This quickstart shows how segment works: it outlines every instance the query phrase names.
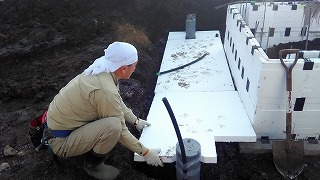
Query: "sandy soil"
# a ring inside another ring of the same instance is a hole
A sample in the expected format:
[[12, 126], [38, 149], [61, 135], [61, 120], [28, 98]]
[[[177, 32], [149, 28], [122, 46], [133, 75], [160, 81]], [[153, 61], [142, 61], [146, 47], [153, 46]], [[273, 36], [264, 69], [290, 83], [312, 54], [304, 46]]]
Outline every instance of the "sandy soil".
[[[0, 164], [8, 163], [11, 167], [0, 172], [0, 179], [93, 179], [82, 170], [83, 156], [60, 159], [61, 166], [56, 165], [48, 151], [36, 152], [29, 141], [27, 134], [29, 121], [44, 112], [56, 93], [72, 78], [83, 71], [95, 58], [100, 57], [108, 44], [114, 41], [126, 41], [135, 45], [139, 51], [139, 64], [131, 79], [120, 83], [121, 94], [129, 107], [141, 118], [146, 118], [152, 101], [156, 78], [154, 74], [158, 71], [165, 46], [167, 36], [169, 31], [183, 31], [186, 13], [197, 13], [197, 30], [220, 30], [222, 35], [225, 27], [225, 8], [214, 10], [213, 7], [228, 2], [221, 0], [212, 1], [206, 0], [176, 0], [168, 1], [146, 0], [118, 1], [102, 0], [48, 0], [44, 1], [36, 0], [0, 0], [0, 158]], [[274, 166], [272, 159], [272, 154], [240, 154], [238, 143], [217, 143], [218, 164], [201, 164], [201, 179], [283, 179]], [[122, 172], [117, 179], [175, 179], [175, 164], [167, 164], [162, 168], [151, 167], [143, 163], [137, 163], [133, 161], [133, 153], [119, 144], [108, 155], [106, 162], [119, 168]], [[298, 179], [320, 179], [320, 159], [316, 156], [307, 156], [305, 169]], [[3, 150], [7, 144], [20, 152], [16, 155], [8, 157], [4, 156]], [[139, 137], [139, 133], [133, 127], [129, 126], [135, 136]]]

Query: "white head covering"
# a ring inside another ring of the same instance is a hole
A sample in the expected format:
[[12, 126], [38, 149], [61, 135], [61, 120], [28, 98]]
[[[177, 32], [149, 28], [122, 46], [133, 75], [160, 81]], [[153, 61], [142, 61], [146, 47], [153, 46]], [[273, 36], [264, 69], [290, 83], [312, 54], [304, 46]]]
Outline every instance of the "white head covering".
[[138, 59], [137, 49], [132, 45], [128, 43], [124, 42], [115, 42], [111, 44], [110, 44], [107, 49], [104, 50], [105, 54], [105, 55], [95, 60], [84, 72], [85, 75], [90, 75], [98, 74], [102, 72], [106, 72], [110, 73], [115, 71], [122, 66], [127, 65], [129, 65], [135, 63]]

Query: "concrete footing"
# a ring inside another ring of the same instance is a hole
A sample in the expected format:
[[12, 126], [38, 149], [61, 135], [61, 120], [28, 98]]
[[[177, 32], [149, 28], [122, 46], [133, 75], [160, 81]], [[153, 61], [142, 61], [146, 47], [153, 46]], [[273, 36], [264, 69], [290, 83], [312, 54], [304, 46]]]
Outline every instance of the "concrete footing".
[[[240, 153], [249, 154], [249, 153], [256, 154], [268, 153], [272, 153], [272, 140], [258, 140], [255, 142], [247, 142], [239, 143], [240, 149]], [[305, 140], [307, 141], [304, 141], [304, 151], [305, 155], [320, 155], [320, 144], [319, 140], [313, 141], [315, 140], [311, 141], [313, 142]]]

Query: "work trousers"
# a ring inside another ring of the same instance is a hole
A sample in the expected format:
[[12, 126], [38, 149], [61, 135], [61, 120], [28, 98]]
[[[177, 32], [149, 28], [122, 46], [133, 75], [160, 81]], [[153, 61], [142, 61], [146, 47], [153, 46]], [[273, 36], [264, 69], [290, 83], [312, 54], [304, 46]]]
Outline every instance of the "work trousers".
[[80, 155], [90, 151], [91, 150], [98, 154], [107, 154], [115, 146], [119, 139], [122, 128], [121, 123], [119, 119], [114, 117], [105, 118], [98, 120], [94, 121], [76, 129], [66, 138], [51, 138], [48, 142], [54, 154], [58, 156], [65, 157], [70, 157]]

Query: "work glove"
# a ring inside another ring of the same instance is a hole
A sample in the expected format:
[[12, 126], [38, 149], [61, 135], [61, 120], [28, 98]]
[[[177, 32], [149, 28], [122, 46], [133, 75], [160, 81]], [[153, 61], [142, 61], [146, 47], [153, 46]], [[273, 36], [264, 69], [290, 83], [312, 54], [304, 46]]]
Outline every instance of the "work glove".
[[159, 156], [159, 153], [162, 151], [159, 149], [148, 149], [147, 153], [144, 155], [145, 161], [146, 159], [147, 164], [154, 166], [158, 166], [158, 165], [162, 167], [164, 166], [162, 161], [161, 160]]
[[143, 128], [147, 126], [147, 127], [152, 125], [145, 120], [141, 119], [138, 118], [135, 123], [136, 124], [134, 124], [136, 128], [138, 131], [142, 131]]

